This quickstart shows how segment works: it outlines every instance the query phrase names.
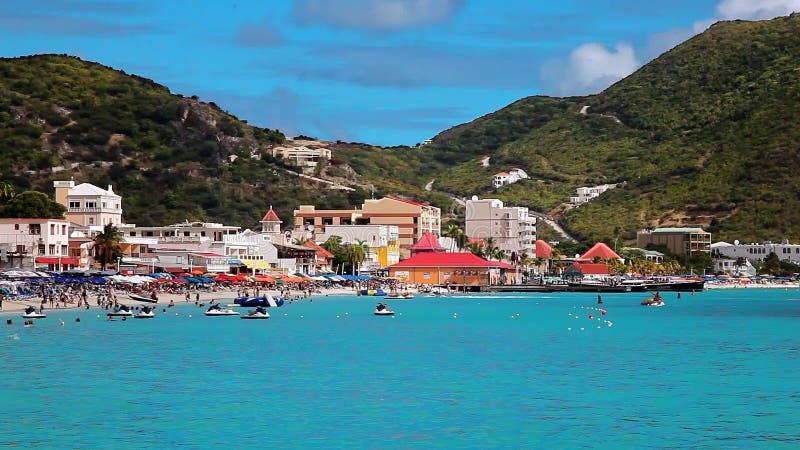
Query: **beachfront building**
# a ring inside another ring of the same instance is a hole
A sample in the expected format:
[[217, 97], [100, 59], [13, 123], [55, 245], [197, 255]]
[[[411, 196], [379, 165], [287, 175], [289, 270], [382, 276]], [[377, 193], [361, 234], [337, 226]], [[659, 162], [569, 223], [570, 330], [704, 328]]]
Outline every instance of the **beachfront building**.
[[316, 243], [312, 239], [301, 244], [304, 246], [315, 250], [315, 256], [314, 265], [316, 274], [324, 274], [333, 272], [333, 263], [335, 256], [327, 250]]
[[360, 266], [361, 272], [373, 272], [399, 262], [400, 258], [400, 234], [399, 227], [395, 225], [327, 225], [323, 231], [315, 234], [313, 239], [317, 242], [322, 243], [335, 236], [340, 238], [343, 245], [349, 245], [361, 243], [367, 245], [366, 259]]
[[594, 263], [580, 262], [576, 261], [565, 268], [562, 274], [563, 278], [572, 279], [602, 281], [609, 279], [611, 277], [612, 273], [611, 269], [604, 263]]
[[111, 185], [105, 190], [88, 183], [83, 183], [76, 186], [74, 180], [67, 181], [54, 181], [55, 193], [55, 201], [66, 207], [65, 219], [69, 222], [84, 226], [92, 227], [96, 231], [101, 231], [104, 226], [108, 224], [119, 226], [122, 222], [122, 197], [114, 193]]
[[800, 244], [790, 244], [788, 240], [785, 240], [780, 243], [774, 243], [770, 241], [766, 241], [759, 243], [741, 243], [737, 240], [732, 244], [725, 242], [718, 242], [711, 245], [711, 256], [715, 259], [728, 259], [735, 260], [739, 259], [753, 262], [762, 261], [768, 256], [773, 253], [777, 256], [779, 260], [789, 262], [795, 264], [800, 264]]
[[520, 276], [515, 267], [505, 263], [486, 260], [468, 252], [422, 252], [389, 267], [389, 276], [402, 282], [412, 284], [445, 285], [471, 287], [483, 286], [503, 282], [512, 284], [520, 282], [515, 278]]
[[529, 178], [528, 174], [524, 170], [517, 168], [515, 168], [508, 171], [504, 171], [497, 173], [493, 176], [493, 187], [498, 188], [508, 184], [512, 184], [520, 180]]
[[211, 252], [194, 251], [182, 249], [173, 249], [163, 248], [156, 251], [158, 258], [158, 267], [172, 273], [204, 274], [208, 272], [217, 273], [226, 273], [230, 271], [230, 267], [227, 256], [222, 254]]
[[466, 201], [465, 233], [470, 238], [484, 239], [491, 238], [497, 247], [509, 254], [520, 255], [524, 253], [533, 254], [536, 238], [536, 218], [529, 215], [527, 207], [505, 206], [501, 200], [495, 199], [479, 199], [475, 195], [471, 199]]
[[[294, 211], [295, 225], [295, 230], [302, 231], [309, 231], [315, 234], [326, 233], [326, 227], [333, 225], [392, 225], [398, 227], [398, 239], [401, 258], [410, 256], [410, 247], [427, 231], [439, 237], [441, 224], [441, 213], [440, 209], [424, 203], [399, 197], [388, 196], [380, 199], [366, 199], [360, 209], [344, 210], [318, 210], [312, 205], [301, 205]], [[316, 241], [321, 242], [317, 237]]]
[[32, 270], [36, 268], [51, 270], [66, 270], [76, 267], [80, 263], [77, 259], [70, 257], [69, 246], [69, 224], [67, 220], [61, 219], [33, 218], [0, 218], [0, 267], [7, 268], [19, 268]]
[[637, 247], [646, 248], [650, 245], [664, 245], [672, 254], [683, 256], [689, 256], [695, 253], [701, 252], [710, 253], [711, 247], [711, 233], [705, 231], [701, 228], [689, 227], [684, 227], [680, 228], [658, 228], [651, 230], [642, 230], [637, 233]]
[[603, 193], [616, 187], [616, 184], [605, 184], [591, 187], [580, 187], [576, 189], [576, 195], [570, 197], [570, 203], [576, 206], [589, 202]]
[[270, 235], [247, 229], [239, 233], [222, 235], [222, 242], [211, 243], [210, 250], [227, 256], [229, 265], [236, 268], [244, 266], [255, 273], [260, 273], [270, 271], [279, 267], [278, 252]]

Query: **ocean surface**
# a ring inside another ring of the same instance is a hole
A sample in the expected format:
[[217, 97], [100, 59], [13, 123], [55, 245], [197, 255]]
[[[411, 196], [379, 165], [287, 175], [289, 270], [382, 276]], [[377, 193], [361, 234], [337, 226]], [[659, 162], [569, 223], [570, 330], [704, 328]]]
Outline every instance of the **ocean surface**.
[[324, 297], [269, 309], [270, 320], [250, 321], [232, 317], [207, 317], [194, 305], [179, 305], [151, 320], [106, 321], [103, 310], [53, 312], [27, 329], [19, 316], [2, 316], [0, 348], [0, 447], [43, 448], [443, 448], [800, 448], [800, 290], [735, 289], [664, 295], [666, 307], [649, 308], [638, 305], [647, 294], [602, 294], [603, 305], [597, 305], [597, 294], [578, 293], [474, 295], [389, 301], [395, 317], [374, 317], [375, 297]]

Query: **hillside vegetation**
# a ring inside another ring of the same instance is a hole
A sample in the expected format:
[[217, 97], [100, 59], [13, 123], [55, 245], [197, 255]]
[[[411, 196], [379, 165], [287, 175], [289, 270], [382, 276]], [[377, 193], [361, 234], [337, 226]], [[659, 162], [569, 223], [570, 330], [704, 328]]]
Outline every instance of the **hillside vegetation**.
[[[723, 22], [669, 51], [596, 96], [562, 98], [528, 97], [496, 112], [441, 133], [431, 144], [418, 150], [420, 160], [451, 161], [452, 165], [437, 176], [436, 187], [462, 197], [477, 193], [498, 198], [560, 216], [567, 229], [587, 241], [620, 238], [634, 240], [637, 229], [658, 226], [702, 226], [713, 232], [715, 239], [763, 240], [800, 237], [800, 120], [800, 14], [768, 21], [752, 22]], [[620, 187], [581, 207], [572, 209], [562, 206], [577, 187], [620, 182]], [[525, 169], [532, 178], [494, 191], [490, 185], [491, 174], [515, 167]], [[490, 168], [478, 164], [484, 156], [491, 156]], [[443, 166], [428, 165], [436, 171]]]
[[270, 146], [286, 140], [282, 132], [250, 126], [212, 104], [170, 93], [167, 88], [151, 81], [97, 64], [62, 55], [38, 55], [0, 60], [0, 180], [13, 184], [18, 193], [29, 188], [52, 193], [52, 180], [73, 178], [78, 182], [88, 182], [103, 187], [111, 183], [123, 197], [126, 220], [144, 225], [162, 224], [187, 220], [210, 220], [253, 227], [271, 204], [290, 224], [292, 211], [299, 203], [314, 203], [323, 207], [346, 207], [368, 195], [362, 188], [348, 195], [291, 175], [285, 170], [294, 168], [271, 157]]
[[[0, 181], [12, 183], [19, 192], [30, 188], [52, 193], [52, 180], [73, 178], [102, 186], [111, 183], [124, 198], [126, 219], [148, 225], [196, 218], [253, 227], [269, 205], [274, 205], [285, 222], [291, 222], [291, 210], [305, 202], [324, 208], [352, 207], [371, 195], [404, 194], [431, 202], [448, 213], [459, 213], [450, 197], [491, 196], [556, 216], [567, 230], [585, 242], [618, 239], [632, 241], [638, 229], [659, 226], [702, 226], [714, 233], [714, 239], [752, 241], [800, 238], [800, 41], [800, 14], [761, 22], [723, 22], [667, 52], [600, 94], [583, 97], [555, 98], [538, 96], [522, 99], [498, 111], [442, 132], [428, 146], [385, 148], [353, 143], [331, 143], [335, 158], [319, 172], [356, 189], [348, 194], [290, 175], [291, 164], [271, 158], [269, 148], [286, 140], [280, 131], [253, 127], [210, 103], [170, 93], [168, 89], [149, 80], [72, 57], [51, 54], [0, 60]], [[577, 187], [616, 182], [619, 186], [578, 209], [563, 205]], [[490, 184], [493, 173], [516, 167], [523, 169], [532, 177], [495, 191]], [[488, 168], [479, 162], [490, 156]]]

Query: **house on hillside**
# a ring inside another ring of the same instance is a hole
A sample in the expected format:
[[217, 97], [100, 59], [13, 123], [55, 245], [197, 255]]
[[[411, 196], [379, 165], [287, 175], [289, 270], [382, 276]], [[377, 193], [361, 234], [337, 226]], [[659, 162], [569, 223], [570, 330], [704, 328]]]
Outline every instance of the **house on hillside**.
[[570, 203], [576, 206], [589, 202], [603, 193], [616, 187], [616, 184], [605, 184], [591, 187], [581, 187], [576, 189], [576, 195], [570, 197]]
[[303, 146], [294, 147], [282, 146], [277, 146], [272, 149], [272, 156], [275, 158], [281, 158], [287, 160], [292, 164], [300, 168], [305, 172], [312, 172], [317, 166], [320, 161], [327, 161], [331, 159], [332, 155], [332, 151], [326, 147], [314, 148]]
[[528, 179], [529, 177], [527, 173], [523, 169], [515, 168], [510, 170], [497, 173], [493, 176], [493, 186], [496, 188], [500, 188], [501, 186], [514, 183], [522, 179]]

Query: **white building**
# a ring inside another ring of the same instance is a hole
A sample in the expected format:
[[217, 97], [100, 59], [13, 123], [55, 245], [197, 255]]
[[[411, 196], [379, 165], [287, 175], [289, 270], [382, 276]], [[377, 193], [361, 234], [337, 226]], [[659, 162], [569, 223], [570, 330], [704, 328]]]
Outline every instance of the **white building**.
[[496, 189], [504, 185], [514, 183], [520, 180], [530, 178], [524, 170], [518, 168], [514, 168], [506, 172], [507, 171], [500, 172], [494, 175], [493, 180], [493, 184]]
[[37, 267], [45, 267], [49, 270], [67, 270], [79, 265], [78, 259], [70, 257], [69, 248], [69, 224], [67, 220], [59, 219], [13, 218], [0, 218], [0, 267], [33, 269]]
[[271, 237], [268, 235], [249, 230], [245, 230], [234, 235], [228, 234], [224, 235], [222, 242], [212, 244], [212, 250], [226, 255], [231, 265], [243, 265], [257, 272], [269, 271], [286, 264], [279, 261], [277, 248], [273, 244]]
[[327, 161], [331, 159], [333, 153], [330, 149], [322, 147], [318, 148], [312, 148], [304, 146], [291, 147], [283, 146], [277, 146], [272, 149], [272, 156], [276, 158], [280, 158], [288, 160], [297, 167], [313, 170], [318, 165], [319, 161]]
[[399, 227], [394, 225], [327, 225], [324, 231], [314, 235], [315, 241], [323, 243], [333, 236], [339, 236], [343, 244], [356, 244], [361, 241], [370, 248], [366, 254], [366, 260], [361, 264], [361, 272], [374, 271], [400, 262], [399, 231]]
[[111, 185], [105, 190], [88, 183], [83, 183], [76, 186], [73, 180], [67, 181], [54, 181], [55, 193], [55, 201], [66, 207], [65, 219], [70, 222], [85, 226], [91, 227], [96, 230], [101, 230], [105, 225], [110, 224], [117, 226], [122, 223], [122, 197], [114, 193]]
[[711, 245], [711, 258], [735, 260], [741, 258], [751, 262], [762, 261], [773, 252], [780, 260], [796, 264], [800, 264], [800, 244], [791, 244], [786, 240], [780, 243], [774, 243], [767, 241], [760, 243], [741, 244], [738, 240], [732, 244], [725, 242], [718, 242]]
[[504, 206], [503, 202], [497, 199], [479, 199], [474, 195], [466, 204], [465, 232], [468, 237], [484, 239], [491, 237], [497, 247], [510, 254], [512, 252], [519, 254], [526, 252], [532, 255], [536, 239], [536, 217], [530, 216], [527, 207]]
[[608, 190], [615, 188], [617, 184], [604, 184], [592, 187], [581, 187], [576, 190], [576, 195], [570, 197], [570, 203], [577, 206], [590, 201]]

